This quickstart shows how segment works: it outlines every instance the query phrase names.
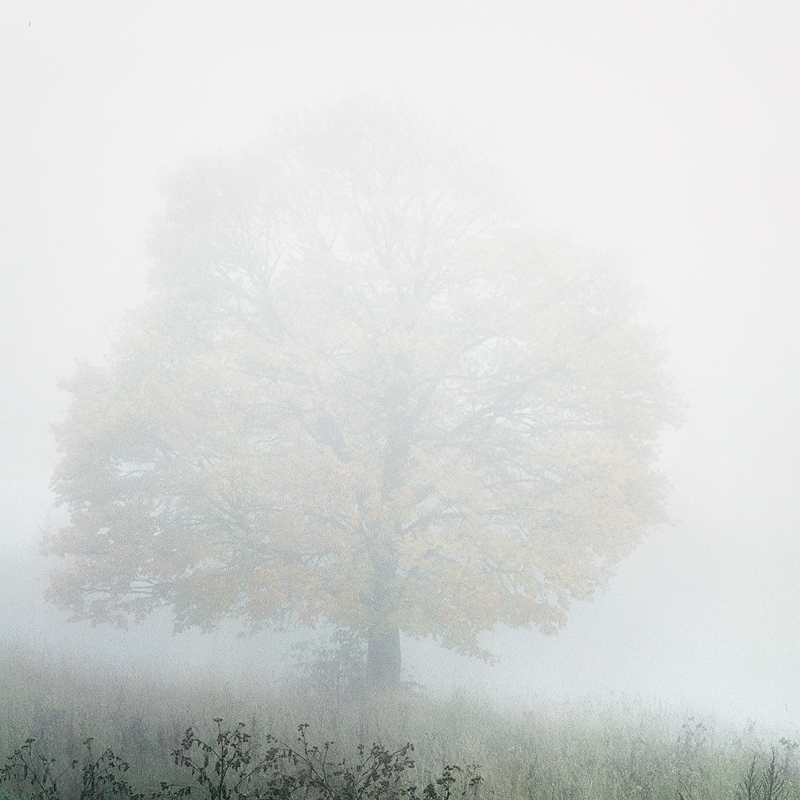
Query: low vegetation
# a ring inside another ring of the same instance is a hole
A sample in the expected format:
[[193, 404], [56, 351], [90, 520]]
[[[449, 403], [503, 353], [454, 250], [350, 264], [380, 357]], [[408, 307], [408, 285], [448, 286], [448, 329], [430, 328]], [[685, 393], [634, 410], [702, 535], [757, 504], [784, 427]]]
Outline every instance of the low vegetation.
[[793, 800], [800, 798], [799, 743], [789, 736], [764, 737], [752, 726], [738, 733], [716, 728], [712, 721], [633, 704], [555, 706], [523, 711], [502, 711], [473, 697], [430, 698], [411, 688], [379, 697], [346, 690], [340, 679], [331, 687], [325, 672], [301, 671], [305, 679], [277, 687], [262, 686], [255, 675], [197, 676], [190, 682], [178, 683], [51, 658], [22, 644], [0, 646], [0, 800], [174, 800], [200, 797], [209, 800], [335, 800], [443, 800], [447, 798], [494, 798], [532, 800]]

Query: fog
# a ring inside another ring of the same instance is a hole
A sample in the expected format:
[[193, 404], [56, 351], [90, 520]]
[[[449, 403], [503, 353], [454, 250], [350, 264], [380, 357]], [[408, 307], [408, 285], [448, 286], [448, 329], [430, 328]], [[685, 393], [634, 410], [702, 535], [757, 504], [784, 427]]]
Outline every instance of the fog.
[[646, 298], [645, 316], [662, 331], [677, 384], [688, 400], [687, 422], [663, 436], [661, 465], [672, 481], [670, 512], [675, 524], [652, 531], [592, 603], [573, 603], [568, 624], [557, 636], [499, 630], [484, 639], [499, 661], [491, 666], [439, 652], [428, 642], [403, 641], [409, 677], [434, 690], [465, 686], [503, 701], [625, 696], [780, 724], [800, 712], [796, 670], [800, 654], [800, 491], [800, 329], [796, 320], [800, 259], [800, 57], [796, 56], [799, 16], [789, 3], [494, 3], [334, 3], [11, 3], [0, 12], [0, 167], [2, 298], [0, 494], [0, 629], [66, 654], [86, 650], [113, 662], [224, 669], [232, 650], [267, 676], [276, 670], [289, 635], [217, 642], [193, 633], [172, 637], [167, 618], [124, 632], [71, 623], [39, 600], [44, 568], [35, 552], [42, 532], [58, 518], [48, 486], [57, 457], [51, 427], [63, 414], [68, 396], [56, 386], [83, 359], [98, 363], [113, 341], [124, 313], [146, 297], [146, 234], [160, 209], [159, 179], [162, 172], [194, 156], [230, 150], [261, 135], [270, 116], [367, 90], [403, 94], [429, 108], [467, 112], [491, 127], [497, 151], [550, 221], [629, 253]]

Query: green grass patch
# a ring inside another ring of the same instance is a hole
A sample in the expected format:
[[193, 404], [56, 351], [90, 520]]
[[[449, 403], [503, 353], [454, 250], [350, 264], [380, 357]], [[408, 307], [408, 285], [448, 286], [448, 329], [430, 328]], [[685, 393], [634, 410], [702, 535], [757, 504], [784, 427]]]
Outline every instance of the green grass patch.
[[334, 693], [303, 681], [280, 685], [262, 683], [257, 675], [197, 676], [183, 682], [51, 658], [18, 643], [0, 647], [0, 754], [4, 768], [0, 799], [87, 800], [197, 797], [212, 800], [351, 799], [475, 797], [541, 800], [800, 800], [798, 742], [788, 735], [764, 735], [753, 726], [741, 731], [717, 728], [712, 720], [634, 703], [586, 703], [507, 711], [472, 696], [434, 698], [408, 688], [381, 697]]

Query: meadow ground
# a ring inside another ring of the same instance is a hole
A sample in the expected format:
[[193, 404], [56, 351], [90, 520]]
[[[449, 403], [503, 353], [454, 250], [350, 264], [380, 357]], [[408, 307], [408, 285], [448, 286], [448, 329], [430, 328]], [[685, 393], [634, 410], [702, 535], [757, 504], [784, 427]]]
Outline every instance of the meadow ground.
[[[484, 698], [462, 695], [434, 699], [411, 687], [379, 698], [308, 677], [266, 686], [257, 675], [200, 676], [186, 682], [55, 658], [17, 641], [0, 644], [0, 756], [7, 765], [20, 761], [19, 747], [32, 738], [28, 759], [54, 759], [52, 774], [86, 758], [85, 741], [91, 737], [94, 756], [109, 748], [131, 765], [124, 780], [146, 795], [157, 790], [162, 780], [175, 785], [187, 782], [186, 767], [175, 766], [173, 752], [179, 749], [189, 726], [201, 740], [213, 743], [220, 729], [235, 731], [242, 722], [253, 746], [268, 747], [270, 735], [297, 748], [298, 726], [304, 724], [311, 745], [331, 742], [328, 761], [358, 763], [358, 745], [380, 744], [389, 754], [412, 742], [414, 767], [407, 767], [402, 778], [422, 787], [442, 776], [447, 764], [462, 767], [453, 795], [458, 797], [470, 775], [481, 774], [477, 797], [540, 800], [793, 800], [800, 797], [800, 747], [790, 732], [762, 734], [752, 725], [737, 732], [681, 711], [621, 702], [547, 706], [503, 711]], [[9, 779], [0, 784], [0, 798], [43, 797], [35, 785]], [[63, 779], [59, 798], [80, 797], [80, 791]], [[198, 786], [193, 796], [214, 797], [208, 786]]]

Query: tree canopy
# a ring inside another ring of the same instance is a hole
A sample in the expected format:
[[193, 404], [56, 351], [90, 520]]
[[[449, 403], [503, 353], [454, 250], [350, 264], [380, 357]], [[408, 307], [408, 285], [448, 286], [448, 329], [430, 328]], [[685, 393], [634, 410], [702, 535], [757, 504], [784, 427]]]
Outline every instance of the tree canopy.
[[225, 618], [241, 619], [255, 630], [266, 624], [325, 624], [352, 629], [369, 643], [369, 672], [374, 683], [396, 682], [400, 668], [399, 633], [431, 637], [464, 653], [482, 654], [477, 635], [499, 623], [553, 631], [563, 624], [570, 599], [588, 599], [651, 525], [664, 517], [665, 481], [654, 467], [659, 431], [677, 418], [675, 398], [654, 333], [638, 321], [638, 302], [627, 272], [612, 255], [540, 229], [502, 171], [464, 137], [398, 107], [355, 99], [287, 121], [264, 141], [237, 153], [196, 160], [171, 174], [165, 184], [166, 208], [152, 235], [151, 297], [130, 316], [104, 365], [83, 365], [67, 383], [72, 403], [56, 434], [62, 455], [52, 483], [70, 521], [46, 540], [45, 550], [67, 557], [52, 577], [49, 597], [78, 616], [118, 624], [142, 618], [161, 605], [172, 608], [177, 626], [211, 628]]

